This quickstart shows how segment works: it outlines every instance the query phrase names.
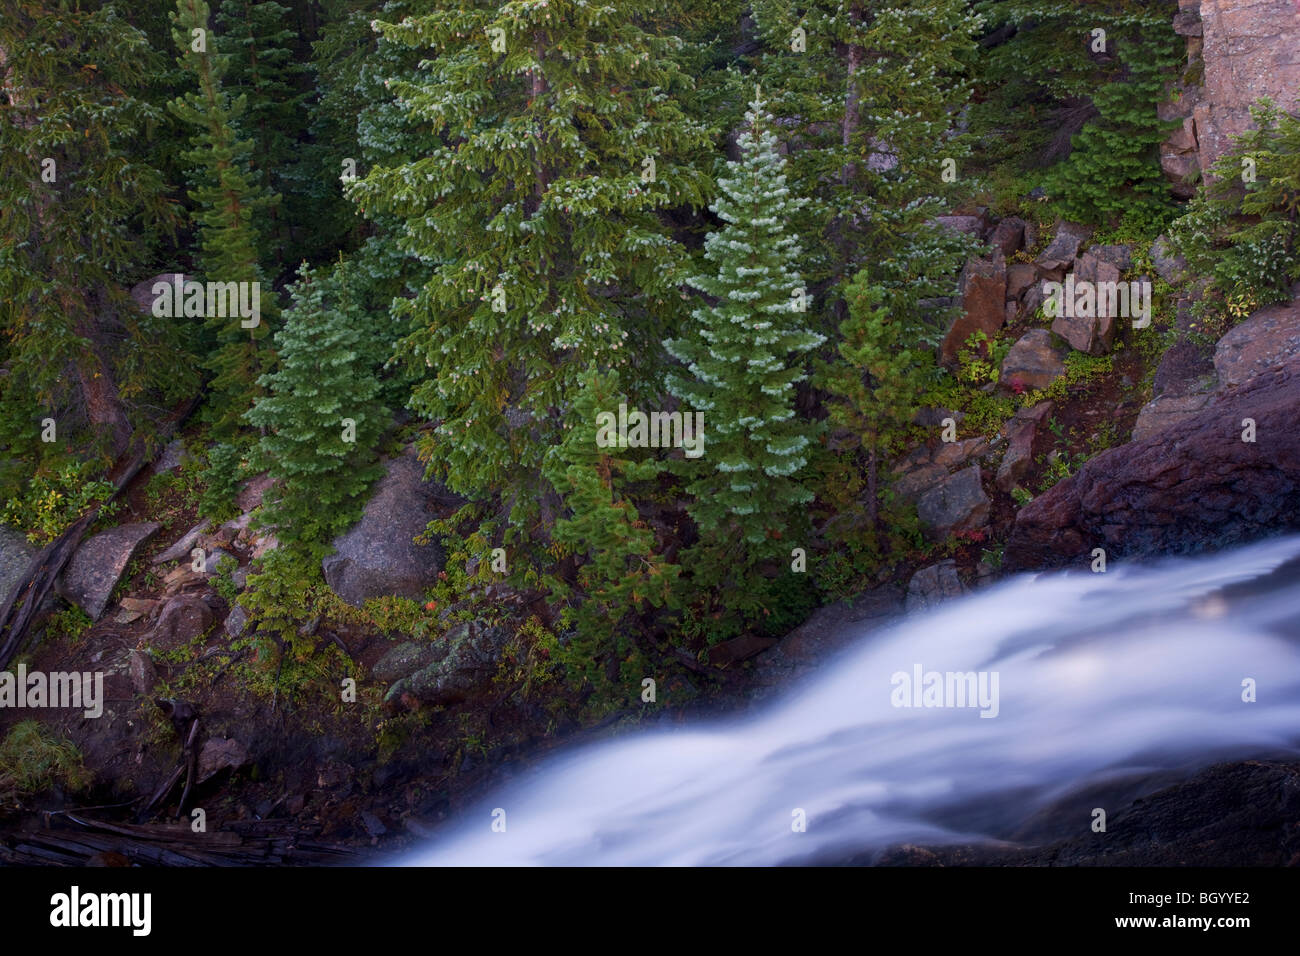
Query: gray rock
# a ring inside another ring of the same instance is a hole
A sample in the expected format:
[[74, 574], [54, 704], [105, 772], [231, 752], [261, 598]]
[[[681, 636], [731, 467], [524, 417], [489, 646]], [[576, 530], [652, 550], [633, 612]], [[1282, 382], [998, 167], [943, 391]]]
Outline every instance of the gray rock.
[[[1062, 314], [1054, 319], [1051, 331], [1065, 339], [1074, 349], [1094, 355], [1101, 355], [1108, 351], [1113, 341], [1119, 316], [1108, 301], [1103, 302], [1103, 297], [1099, 292], [1095, 298], [1091, 316]], [[1076, 260], [1074, 272], [1076, 283], [1088, 282], [1093, 284], [1118, 283], [1120, 273], [1116, 267], [1088, 253]], [[1062, 310], [1066, 311], [1067, 302], [1062, 301]]]
[[168, 444], [153, 464], [151, 472], [155, 475], [178, 469], [193, 458], [185, 450], [183, 440], [175, 439]]
[[446, 657], [447, 651], [446, 647], [427, 643], [417, 643], [408, 641], [397, 645], [384, 654], [371, 669], [372, 676], [377, 680], [387, 683], [391, 683], [411, 675]]
[[223, 628], [228, 637], [235, 638], [243, 634], [247, 626], [249, 617], [247, 611], [241, 606], [236, 604], [231, 609], [224, 622]]
[[1132, 250], [1130, 246], [1125, 244], [1093, 245], [1088, 249], [1088, 253], [1097, 259], [1113, 266], [1121, 273], [1128, 272], [1132, 267]]
[[1257, 311], [1222, 337], [1216, 346], [1213, 363], [1221, 384], [1227, 386], [1239, 385], [1269, 368], [1283, 363], [1291, 357], [1300, 353], [1300, 298], [1289, 303], [1268, 306]]
[[970, 235], [980, 239], [984, 231], [986, 223], [980, 216], [959, 215], [955, 216], [937, 216], [934, 221], [939, 227], [955, 233]]
[[434, 580], [445, 559], [441, 548], [435, 543], [415, 545], [413, 539], [425, 531], [428, 523], [455, 500], [442, 486], [423, 480], [423, 466], [409, 448], [407, 453], [388, 462], [386, 475], [379, 480], [359, 522], [333, 543], [336, 551], [322, 562], [325, 580], [347, 602], [358, 606], [370, 598], [389, 594], [419, 600], [425, 587]]
[[155, 666], [151, 657], [147, 652], [137, 649], [131, 649], [128, 668], [133, 690], [138, 694], [146, 697], [151, 695], [157, 682], [157, 675]]
[[235, 739], [208, 739], [202, 745], [197, 763], [197, 779], [200, 784], [225, 769], [237, 770], [249, 762], [249, 755], [245, 746]]
[[496, 671], [498, 657], [510, 637], [509, 631], [497, 626], [483, 626], [474, 621], [457, 625], [435, 646], [441, 657], [413, 674], [394, 683], [384, 699], [391, 703], [407, 696], [427, 704], [438, 705], [455, 703], [465, 699], [488, 682]]
[[1044, 329], [1032, 329], [1014, 344], [1005, 357], [1000, 372], [1000, 382], [1009, 387], [1018, 383], [1029, 389], [1044, 389], [1064, 373], [1063, 357], [1058, 349], [1053, 346], [1051, 333]]
[[39, 549], [28, 542], [24, 534], [6, 526], [0, 526], [0, 607], [8, 601], [21, 578], [26, 572]]
[[1000, 490], [1009, 493], [1027, 473], [1032, 461], [1035, 442], [1039, 427], [1051, 412], [1054, 403], [1046, 400], [1030, 409], [1019, 409], [1014, 418], [1005, 424], [1001, 433], [1008, 445], [995, 477], [995, 483]]
[[56, 582], [56, 589], [60, 595], [83, 610], [93, 620], [98, 620], [103, 613], [113, 590], [121, 578], [132, 558], [141, 545], [157, 532], [161, 525], [155, 522], [127, 524], [111, 528], [92, 537], [80, 545]]
[[945, 601], [962, 595], [967, 592], [957, 573], [955, 560], [948, 559], [920, 570], [913, 575], [909, 582], [905, 604], [907, 612], [923, 611], [937, 606]]
[[926, 491], [917, 502], [918, 516], [932, 537], [941, 540], [958, 531], [974, 530], [988, 523], [990, 502], [982, 487], [981, 470], [978, 465], [972, 465], [945, 478]]
[[1212, 394], [1207, 392], [1157, 398], [1143, 407], [1133, 429], [1131, 441], [1141, 441], [1159, 434], [1170, 436], [1177, 435], [1185, 424], [1189, 423], [1209, 404]]
[[149, 642], [168, 649], [187, 643], [206, 632], [215, 619], [212, 606], [200, 596], [188, 594], [172, 596], [162, 608], [157, 622], [148, 637]]
[[200, 537], [211, 523], [206, 519], [191, 529], [170, 547], [152, 559], [151, 564], [157, 565], [172, 561], [183, 559], [189, 559], [191, 551], [199, 537]]
[[1063, 277], [1066, 270], [1077, 256], [1080, 246], [1091, 234], [1091, 230], [1084, 226], [1064, 221], [1058, 224], [1056, 233], [1048, 247], [1034, 261], [1042, 274], [1058, 281]]

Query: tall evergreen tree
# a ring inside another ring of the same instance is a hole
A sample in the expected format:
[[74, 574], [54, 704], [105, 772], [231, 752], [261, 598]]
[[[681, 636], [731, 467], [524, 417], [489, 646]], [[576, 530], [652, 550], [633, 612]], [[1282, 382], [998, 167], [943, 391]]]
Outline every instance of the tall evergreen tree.
[[173, 36], [181, 53], [178, 62], [191, 73], [197, 89], [168, 104], [173, 114], [195, 128], [187, 158], [195, 168], [190, 198], [197, 204], [199, 254], [196, 258], [204, 281], [258, 283], [261, 313], [257, 324], [247, 328], [239, 316], [208, 315], [204, 321], [212, 341], [205, 364], [213, 376], [208, 391], [208, 407], [216, 435], [225, 440], [237, 434], [243, 416], [259, 394], [258, 378], [272, 366], [273, 352], [263, 343], [278, 316], [274, 293], [260, 263], [255, 217], [264, 215], [279, 197], [257, 187], [246, 162], [252, 145], [236, 136], [234, 123], [247, 105], [244, 96], [232, 103], [221, 85], [230, 58], [216, 51], [216, 39], [209, 26], [209, 8], [202, 0], [179, 0], [173, 18]]
[[708, 178], [695, 166], [710, 143], [708, 131], [685, 117], [671, 95], [691, 82], [674, 59], [681, 41], [650, 35], [637, 24], [652, 5], [642, 0], [614, 7], [564, 0], [543, 4], [439, 0], [425, 13], [377, 26], [389, 40], [424, 50], [424, 63], [415, 80], [390, 83], [406, 115], [424, 127], [422, 148], [401, 163], [374, 168], [351, 192], [368, 214], [377, 210], [400, 218], [402, 251], [432, 265], [433, 277], [396, 307], [413, 329], [399, 351], [425, 377], [412, 394], [410, 408], [437, 424], [431, 447], [431, 468], [455, 490], [479, 499], [499, 492], [515, 505], [509, 533], [531, 537], [528, 517], [551, 492], [540, 475], [542, 452], [558, 438], [566, 409], [587, 366], [628, 367], [632, 393], [652, 379], [659, 337], [678, 326], [685, 255], [661, 216], [665, 210], [703, 205]]
[[377, 444], [387, 425], [387, 412], [377, 400], [380, 389], [375, 366], [364, 356], [366, 317], [349, 295], [350, 268], [342, 264], [322, 273], [303, 268], [282, 328], [275, 335], [280, 367], [259, 381], [268, 392], [247, 415], [249, 421], [265, 430], [253, 455], [255, 469], [266, 469], [277, 482], [264, 505], [260, 520], [274, 530], [280, 543], [316, 561], [330, 552], [330, 542], [353, 522], [365, 491], [382, 471], [376, 463]]
[[719, 180], [721, 194], [712, 207], [727, 225], [707, 238], [705, 255], [717, 271], [689, 281], [715, 303], [695, 310], [691, 335], [665, 343], [672, 354], [686, 364], [690, 376], [671, 376], [670, 389], [692, 410], [704, 411], [705, 453], [694, 468], [697, 474], [688, 489], [693, 500], [689, 510], [706, 540], [715, 543], [738, 536], [753, 546], [781, 536], [790, 524], [790, 512], [814, 497], [796, 478], [805, 463], [816, 426], [797, 419], [793, 405], [795, 385], [806, 377], [803, 356], [826, 339], [807, 328], [807, 293], [796, 266], [800, 252], [797, 238], [788, 232], [788, 222], [804, 201], [791, 195], [770, 114], [757, 98], [746, 115], [747, 127], [739, 138], [742, 159], [728, 164], [727, 175]]
[[177, 224], [159, 173], [147, 160], [147, 137], [163, 115], [136, 94], [156, 60], [143, 34], [123, 20], [112, 5], [0, 0], [0, 363], [0, 442], [7, 446], [6, 463], [29, 468], [50, 446], [40, 442], [43, 418], [55, 419], [59, 448], [87, 443], [113, 454], [123, 449], [148, 406], [171, 400], [193, 387], [193, 376], [172, 322], [143, 313], [123, 290], [140, 278], [157, 245]]

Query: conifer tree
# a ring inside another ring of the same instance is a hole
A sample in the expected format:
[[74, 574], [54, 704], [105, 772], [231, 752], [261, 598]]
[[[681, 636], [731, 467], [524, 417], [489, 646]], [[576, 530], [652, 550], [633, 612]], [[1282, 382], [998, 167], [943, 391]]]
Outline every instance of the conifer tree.
[[[574, 400], [572, 426], [566, 430], [562, 442], [549, 452], [543, 471], [562, 498], [568, 514], [556, 522], [552, 536], [555, 545], [578, 558], [577, 584], [581, 594], [573, 602], [580, 646], [571, 657], [597, 664], [599, 653], [622, 618], [647, 606], [661, 607], [669, 601], [679, 568], [657, 555], [655, 532], [641, 519], [632, 495], [637, 486], [651, 482], [664, 470], [665, 462], [653, 457], [638, 461], [617, 446], [604, 448], [598, 444], [597, 414], [612, 411], [627, 401], [616, 372], [603, 374], [590, 369]], [[553, 595], [568, 597], [571, 589], [553, 576], [549, 582]]]
[[807, 328], [807, 293], [796, 267], [801, 248], [786, 226], [803, 201], [791, 195], [770, 114], [757, 98], [746, 115], [747, 127], [739, 138], [742, 159], [729, 163], [713, 209], [727, 225], [707, 237], [705, 255], [716, 271], [689, 281], [715, 303], [696, 309], [690, 336], [666, 342], [669, 351], [686, 365], [689, 375], [672, 375], [668, 387], [691, 410], [704, 411], [705, 455], [695, 464], [690, 512], [707, 541], [733, 540], [736, 535], [753, 546], [780, 536], [789, 524], [789, 513], [814, 497], [796, 478], [806, 463], [815, 425], [797, 419], [793, 405], [796, 384], [806, 378], [803, 356], [826, 339]]
[[274, 530], [281, 546], [296, 549], [315, 562], [329, 553], [331, 540], [351, 524], [365, 492], [382, 471], [376, 463], [376, 448], [388, 422], [387, 412], [377, 400], [380, 389], [375, 366], [364, 358], [366, 316], [349, 297], [350, 268], [342, 263], [330, 271], [312, 272], [304, 266], [293, 289], [293, 301], [275, 338], [279, 359], [277, 371], [263, 376], [258, 383], [268, 391], [247, 414], [248, 421], [265, 430], [253, 454], [255, 470], [265, 469], [277, 482], [265, 501], [260, 521]]
[[264, 215], [279, 198], [256, 186], [247, 164], [251, 143], [237, 138], [233, 124], [247, 105], [244, 96], [232, 103], [221, 85], [230, 58], [216, 51], [216, 39], [209, 26], [209, 8], [202, 0], [179, 0], [172, 18], [174, 39], [180, 51], [179, 64], [189, 70], [197, 89], [168, 104], [178, 118], [195, 127], [186, 158], [196, 167], [190, 197], [196, 203], [201, 281], [258, 283], [261, 314], [250, 328], [240, 316], [207, 315], [205, 323], [211, 342], [205, 364], [213, 376], [208, 389], [208, 405], [216, 437], [226, 441], [237, 434], [243, 416], [259, 394], [258, 378], [272, 366], [273, 354], [263, 342], [278, 316], [274, 294], [260, 263], [255, 217]]
[[[48, 451], [72, 447], [116, 453], [123, 450], [148, 407], [169, 404], [193, 387], [192, 361], [181, 346], [174, 322], [143, 313], [125, 292], [149, 265], [155, 246], [172, 234], [176, 223], [158, 170], [147, 160], [146, 132], [164, 117], [137, 92], [158, 62], [145, 37], [110, 5], [0, 0], [0, 366], [0, 444], [5, 445], [4, 468], [29, 469]], [[49, 445], [39, 440], [46, 417], [55, 421], [58, 442]]]
[[222, 87], [232, 102], [243, 98], [247, 104], [237, 123], [238, 134], [251, 142], [250, 167], [255, 185], [265, 192], [280, 195], [283, 201], [269, 208], [266, 216], [256, 224], [263, 234], [262, 247], [269, 262], [291, 261], [290, 250], [298, 247], [290, 238], [291, 227], [296, 224], [301, 232], [311, 234], [312, 209], [305, 200], [309, 184], [300, 160], [300, 139], [305, 136], [308, 119], [306, 81], [309, 66], [295, 59], [297, 34], [290, 28], [290, 8], [272, 0], [222, 0], [215, 22], [222, 50], [229, 55], [228, 67], [222, 79]]
[[847, 437], [837, 442], [843, 452], [862, 454], [866, 477], [866, 497], [868, 530], [873, 536], [878, 527], [879, 469], [897, 449], [899, 439], [906, 431], [925, 388], [926, 353], [915, 345], [916, 339], [903, 323], [898, 322], [884, 304], [886, 294], [871, 283], [867, 271], [860, 272], [844, 291], [849, 315], [839, 327], [838, 361], [818, 363], [818, 384], [829, 394], [828, 412], [832, 426], [845, 432]]
[[453, 490], [481, 499], [499, 493], [516, 506], [510, 534], [527, 534], [526, 517], [550, 493], [539, 475], [543, 450], [556, 442], [569, 403], [587, 366], [628, 368], [625, 386], [634, 394], [653, 379], [659, 340], [680, 322], [685, 255], [660, 213], [704, 204], [707, 177], [694, 165], [708, 152], [709, 132], [685, 117], [671, 94], [691, 83], [674, 59], [680, 40], [650, 35], [637, 24], [652, 5], [642, 0], [614, 7], [564, 0], [543, 4], [437, 0], [426, 12], [377, 26], [388, 40], [421, 50], [425, 63], [413, 80], [394, 80], [389, 87], [410, 119], [424, 126], [418, 147], [402, 161], [376, 168], [350, 192], [369, 215], [378, 210], [400, 220], [400, 249], [432, 266], [433, 274], [412, 297], [395, 304], [412, 329], [399, 354], [423, 375], [409, 406], [436, 424], [430, 466]]

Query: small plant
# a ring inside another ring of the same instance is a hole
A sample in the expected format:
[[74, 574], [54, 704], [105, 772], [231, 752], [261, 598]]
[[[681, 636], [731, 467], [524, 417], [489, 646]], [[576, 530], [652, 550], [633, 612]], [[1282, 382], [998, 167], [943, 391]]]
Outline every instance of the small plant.
[[83, 766], [81, 753], [73, 743], [57, 738], [36, 720], [26, 720], [15, 725], [0, 744], [0, 800], [8, 801], [38, 793], [57, 785], [76, 791], [86, 788], [92, 780], [92, 774]]
[[56, 640], [67, 638], [74, 644], [80, 641], [93, 624], [91, 618], [83, 611], [74, 605], [64, 610], [51, 614], [46, 623], [46, 631], [48, 636]]
[[0, 520], [25, 532], [30, 542], [43, 544], [53, 540], [98, 502], [105, 502], [100, 512], [101, 516], [109, 516], [119, 509], [117, 505], [106, 500], [116, 491], [109, 481], [87, 479], [84, 466], [68, 464], [53, 475], [36, 474], [27, 485], [22, 495], [9, 501], [0, 514]]
[[1011, 497], [1018, 507], [1023, 507], [1033, 500], [1033, 495], [1027, 490], [1020, 486], [1015, 486], [1011, 491]]

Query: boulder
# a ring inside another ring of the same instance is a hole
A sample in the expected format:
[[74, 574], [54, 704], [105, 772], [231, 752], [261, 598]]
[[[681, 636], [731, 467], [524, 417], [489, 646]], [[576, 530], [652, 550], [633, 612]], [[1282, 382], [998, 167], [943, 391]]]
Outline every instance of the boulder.
[[[1004, 566], [1007, 570], [1038, 569], [1088, 561], [1092, 548], [1103, 547], [1115, 557], [1143, 557], [1157, 554], [1184, 553], [1226, 546], [1300, 526], [1300, 431], [1294, 425], [1300, 414], [1300, 359], [1294, 359], [1238, 388], [1220, 393], [1200, 411], [1179, 423], [1175, 431], [1152, 435], [1100, 454], [1019, 511], [1005, 550]], [[1256, 442], [1242, 441], [1242, 421], [1248, 417], [1256, 422]]]
[[1064, 221], [1058, 224], [1056, 233], [1048, 247], [1035, 259], [1034, 263], [1044, 277], [1059, 282], [1063, 277], [1066, 270], [1077, 257], [1081, 245], [1091, 234], [1091, 230], [1081, 225]]
[[981, 470], [977, 464], [946, 477], [922, 494], [917, 503], [918, 516], [930, 535], [937, 540], [942, 540], [959, 531], [974, 530], [988, 523], [990, 502], [982, 487]]
[[1300, 297], [1288, 303], [1268, 306], [1257, 311], [1218, 340], [1212, 363], [1220, 381], [1225, 386], [1239, 385], [1275, 365], [1280, 364], [1300, 353]]
[[210, 522], [205, 519], [187, 532], [171, 546], [153, 558], [150, 563], [157, 565], [183, 559], [189, 560], [191, 551], [195, 546], [199, 538], [206, 530]]
[[207, 632], [215, 619], [214, 611], [210, 601], [199, 595], [181, 594], [170, 597], [163, 606], [156, 623], [148, 636], [149, 643], [167, 649], [186, 644]]
[[1154, 377], [1153, 386], [1153, 396], [1157, 398], [1184, 396], [1213, 389], [1217, 383], [1212, 349], [1185, 339], [1175, 343], [1162, 356]]
[[933, 222], [940, 227], [951, 232], [968, 235], [977, 238], [981, 238], [986, 227], [986, 223], [983, 217], [966, 215], [938, 216]]
[[197, 783], [203, 783], [224, 769], [236, 770], [249, 763], [249, 755], [245, 746], [235, 739], [213, 739], [205, 740], [200, 750], [197, 763]]
[[456, 501], [443, 487], [423, 479], [424, 466], [416, 459], [413, 448], [406, 453], [387, 462], [385, 475], [378, 481], [361, 518], [349, 531], [334, 541], [335, 553], [324, 559], [322, 566], [327, 584], [348, 603], [359, 606], [369, 598], [391, 594], [418, 600], [443, 566], [443, 550], [435, 543], [416, 545], [412, 539], [425, 532], [428, 523]]
[[430, 647], [431, 662], [419, 670], [393, 684], [386, 696], [386, 702], [393, 703], [406, 698], [432, 705], [442, 705], [460, 702], [488, 683], [496, 671], [498, 657], [511, 636], [506, 629], [493, 625], [482, 625], [477, 622], [465, 622], [454, 627], [438, 642]]
[[433, 644], [407, 641], [399, 644], [388, 651], [371, 667], [371, 675], [377, 680], [390, 684], [417, 672], [441, 659], [440, 653]]
[[971, 259], [964, 270], [961, 283], [963, 313], [955, 319], [941, 343], [941, 362], [950, 366], [956, 363], [958, 353], [973, 333], [982, 332], [992, 339], [1003, 324], [1006, 317], [1005, 306], [1007, 273], [1005, 261], [1000, 250], [995, 250], [991, 257], [980, 259]]
[[962, 596], [967, 591], [957, 574], [955, 559], [948, 559], [917, 571], [909, 581], [905, 603], [906, 612], [924, 611], [937, 606], [947, 600]]
[[1004, 425], [1001, 434], [1007, 442], [1007, 448], [995, 477], [995, 483], [1000, 490], [1008, 494], [1027, 473], [1032, 463], [1035, 443], [1039, 427], [1051, 412], [1054, 403], [1046, 401], [1027, 409], [1021, 408], [1013, 418]]
[[82, 543], [77, 549], [56, 582], [56, 589], [60, 595], [80, 608], [93, 620], [98, 620], [106, 608], [109, 598], [136, 552], [162, 526], [156, 522], [141, 522], [117, 526], [95, 535]]
[[[1065, 339], [1074, 349], [1098, 356], [1109, 350], [1114, 338], [1118, 316], [1112, 313], [1108, 302], [1103, 302], [1100, 294], [1095, 297], [1091, 315], [1079, 315], [1076, 310], [1068, 309], [1069, 290], [1068, 286], [1062, 304], [1064, 313], [1054, 319], [1051, 331]], [[1103, 283], [1116, 283], [1119, 279], [1119, 270], [1108, 262], [1104, 262], [1089, 254], [1085, 254], [1075, 262], [1074, 279], [1076, 284], [1086, 282], [1096, 286]], [[1074, 296], [1078, 305], [1078, 291]], [[1075, 315], [1068, 315], [1069, 311], [1075, 311]]]
[[1096, 259], [1112, 266], [1120, 273], [1128, 272], [1132, 267], [1132, 248], [1125, 244], [1103, 244], [1091, 246], [1086, 252]]
[[223, 629], [227, 636], [233, 639], [242, 635], [247, 627], [249, 616], [246, 610], [241, 605], [237, 604], [232, 607], [223, 624]]
[[1053, 345], [1051, 332], [1044, 329], [1033, 329], [1026, 333], [1011, 348], [1004, 359], [1000, 372], [1000, 383], [1009, 387], [1020, 385], [1027, 389], [1043, 389], [1065, 373], [1062, 353]]

